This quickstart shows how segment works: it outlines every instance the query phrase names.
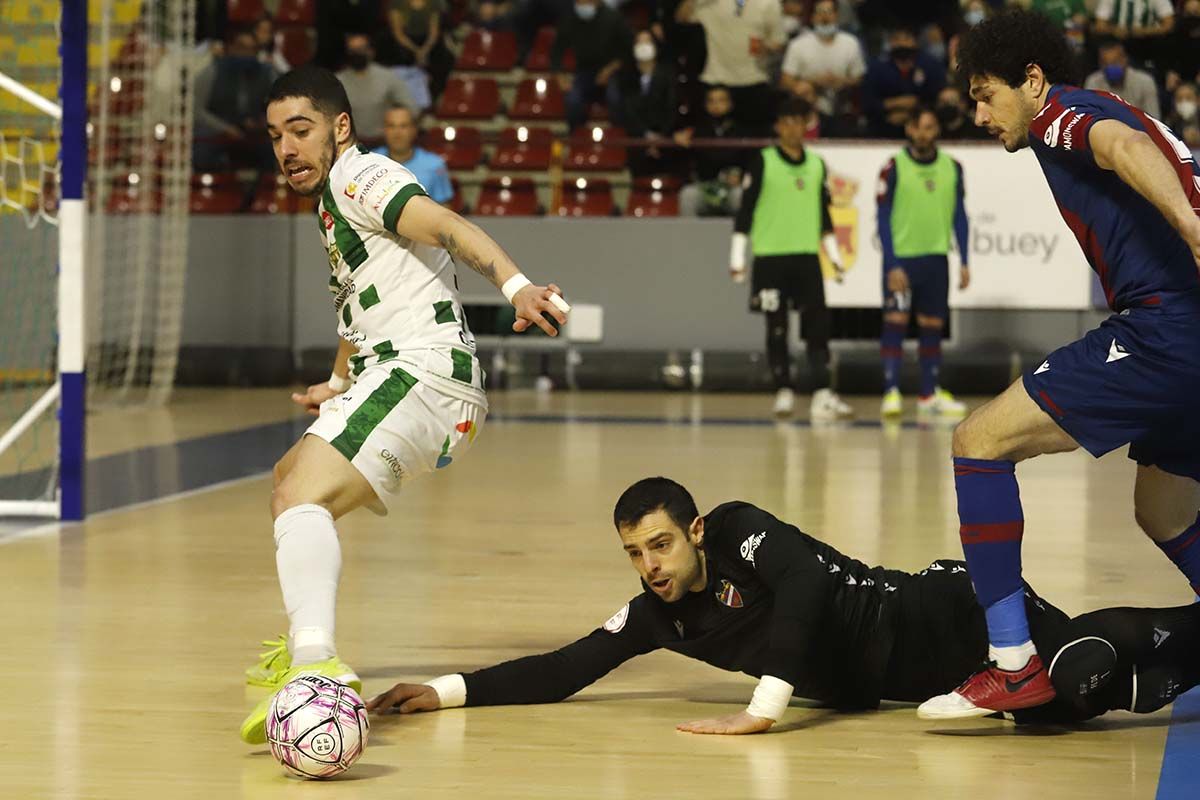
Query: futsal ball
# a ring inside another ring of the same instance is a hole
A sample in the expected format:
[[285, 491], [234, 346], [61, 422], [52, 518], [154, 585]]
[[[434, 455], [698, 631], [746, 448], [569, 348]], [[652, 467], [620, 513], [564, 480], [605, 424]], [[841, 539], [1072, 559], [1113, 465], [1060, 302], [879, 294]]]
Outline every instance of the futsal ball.
[[272, 754], [288, 772], [303, 778], [319, 779], [332, 777], [345, 771], [359, 759], [366, 744], [369, 726], [367, 713], [363, 701], [351, 687], [325, 677], [307, 674], [289, 682], [272, 698], [266, 723], [266, 733]]

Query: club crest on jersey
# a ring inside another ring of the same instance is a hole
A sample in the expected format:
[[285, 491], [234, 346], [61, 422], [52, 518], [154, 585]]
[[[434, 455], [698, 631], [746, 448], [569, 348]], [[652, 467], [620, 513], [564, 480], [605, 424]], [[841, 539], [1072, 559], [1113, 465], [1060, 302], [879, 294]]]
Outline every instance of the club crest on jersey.
[[355, 182], [351, 181], [346, 186], [344, 190], [344, 194], [348, 197], [352, 199], [354, 198], [356, 193], [358, 190], [358, 186]]
[[604, 623], [603, 629], [611, 633], [619, 633], [624, 627], [628, 617], [630, 606], [626, 604]]
[[321, 220], [326, 230], [332, 230], [335, 224], [334, 217], [327, 211], [321, 211]]
[[798, 176], [795, 180], [795, 186], [799, 191], [803, 191], [805, 187], [805, 183], [803, 179]]
[[737, 588], [727, 580], [722, 580], [720, 589], [716, 592], [716, 596], [719, 602], [731, 608], [743, 608], [743, 600]]
[[925, 187], [930, 194], [936, 190], [936, 184], [935, 180], [931, 178], [927, 178], [925, 181]]
[[740, 554], [744, 560], [754, 565], [754, 554], [766, 535], [766, 531], [763, 532], [749, 536], [741, 545], [740, 550]]

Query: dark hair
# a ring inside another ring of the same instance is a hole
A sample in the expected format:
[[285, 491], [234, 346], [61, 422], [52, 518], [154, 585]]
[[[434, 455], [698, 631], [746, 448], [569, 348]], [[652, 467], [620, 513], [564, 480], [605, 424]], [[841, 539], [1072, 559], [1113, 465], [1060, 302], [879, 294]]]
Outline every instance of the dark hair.
[[784, 118], [791, 117], [799, 117], [806, 118], [811, 114], [813, 106], [810, 102], [803, 98], [795, 96], [786, 96], [776, 106], [775, 120], [778, 121]]
[[617, 530], [635, 525], [649, 514], [661, 509], [684, 532], [699, 515], [695, 502], [689, 492], [679, 483], [664, 477], [652, 477], [638, 481], [624, 491], [615, 505], [613, 520]]
[[732, 96], [731, 88], [723, 84], [711, 84], [706, 87], [705, 92], [706, 95], [711, 92], [716, 91], [722, 91]]
[[1098, 40], [1096, 44], [1096, 51], [1102, 51], [1116, 48], [1125, 49], [1124, 43], [1115, 37], [1108, 36]]
[[1031, 64], [1039, 65], [1049, 83], [1072, 82], [1075, 78], [1076, 65], [1074, 56], [1061, 28], [1041, 13], [1019, 9], [1007, 9], [967, 30], [962, 36], [958, 52], [958, 73], [967, 83], [974, 77], [993, 76], [1014, 89], [1026, 80], [1026, 67]]
[[937, 112], [931, 107], [926, 105], [918, 104], [910, 113], [906, 122], [907, 125], [915, 125], [919, 124], [921, 117], [927, 114], [934, 116], [937, 120]]
[[264, 103], [264, 108], [274, 102], [293, 97], [307, 98], [316, 110], [325, 116], [334, 117], [342, 113], [350, 114], [351, 135], [355, 136], [351, 106], [343, 86], [334, 73], [326, 69], [312, 65], [306, 65], [284, 74], [273, 83]]

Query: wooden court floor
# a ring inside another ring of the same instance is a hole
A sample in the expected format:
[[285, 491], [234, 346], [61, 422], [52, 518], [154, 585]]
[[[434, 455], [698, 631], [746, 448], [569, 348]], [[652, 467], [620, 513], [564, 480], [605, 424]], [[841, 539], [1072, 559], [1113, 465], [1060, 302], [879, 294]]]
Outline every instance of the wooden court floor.
[[[0, 664], [14, 692], [0, 707], [0, 798], [645, 798], [1154, 798], [1171, 715], [1113, 714], [1079, 728], [1025, 731], [991, 720], [935, 724], [918, 721], [912, 707], [895, 705], [873, 714], [839, 715], [795, 701], [782, 725], [759, 737], [705, 737], [676, 733], [674, 724], [744, 708], [755, 681], [666, 653], [635, 659], [569, 702], [556, 705], [453, 710], [417, 716], [376, 718], [363, 760], [333, 786], [286, 779], [263, 747], [244, 747], [235, 733], [242, 715], [262, 694], [241, 681], [260, 641], [284, 629], [267, 504], [270, 480], [265, 476], [94, 517], [81, 526], [45, 528], [0, 542]], [[751, 500], [863, 561], [918, 571], [936, 557], [960, 557], [947, 427], [815, 427], [762, 424], [770, 403], [766, 396], [494, 394], [492, 419], [468, 456], [410, 488], [405, 505], [386, 519], [358, 511], [339, 524], [344, 554], [337, 635], [342, 656], [362, 674], [368, 696], [404, 679], [415, 681], [558, 647], [598, 626], [639, 590], [609, 522], [612, 503], [624, 486], [645, 475], [666, 474], [689, 486], [703, 510], [728, 499]], [[1109, 605], [1173, 605], [1189, 602], [1187, 586], [1134, 527], [1131, 511], [1133, 464], [1121, 456], [1044, 458], [1019, 469], [1026, 519], [1025, 576], [1044, 596], [1071, 614]], [[107, 453], [274, 421], [290, 416], [285, 391], [183, 393], [175, 404], [148, 417], [109, 411], [92, 422], [94, 449]]]

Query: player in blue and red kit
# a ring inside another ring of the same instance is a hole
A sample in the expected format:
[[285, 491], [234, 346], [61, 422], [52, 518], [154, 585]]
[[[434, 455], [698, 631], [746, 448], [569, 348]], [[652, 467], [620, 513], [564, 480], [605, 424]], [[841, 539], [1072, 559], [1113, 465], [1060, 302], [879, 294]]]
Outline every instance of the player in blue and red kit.
[[1166, 126], [1110, 93], [1085, 91], [1066, 84], [1072, 58], [1061, 31], [1037, 13], [1009, 10], [967, 31], [959, 48], [959, 69], [977, 102], [976, 125], [987, 127], [1011, 153], [1032, 146], [1062, 215], [1101, 280], [1114, 315], [1078, 341], [1059, 349], [998, 397], [972, 413], [954, 432], [953, 455], [963, 549], [978, 599], [985, 609], [990, 641], [989, 664], [951, 693], [928, 700], [918, 711], [925, 718], [957, 718], [1030, 707], [1051, 700], [1055, 694], [1043, 662], [1031, 641], [1021, 587], [1022, 512], [1014, 464], [1037, 455], [1070, 451], [1081, 446], [1097, 457], [1126, 444], [1138, 466], [1134, 490], [1135, 521], [1183, 572], [1194, 590], [1200, 591], [1200, 293], [1200, 172], [1190, 152]]

